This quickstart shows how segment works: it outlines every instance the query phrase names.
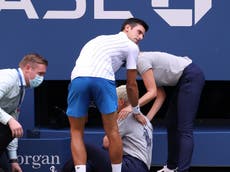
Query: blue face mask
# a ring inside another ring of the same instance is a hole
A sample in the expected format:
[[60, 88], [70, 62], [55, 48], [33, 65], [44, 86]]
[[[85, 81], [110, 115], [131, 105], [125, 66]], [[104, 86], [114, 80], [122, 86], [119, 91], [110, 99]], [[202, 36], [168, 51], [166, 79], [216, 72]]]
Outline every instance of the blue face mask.
[[29, 81], [31, 89], [32, 88], [37, 87], [43, 82], [44, 78], [43, 76], [37, 75], [36, 75], [34, 79], [30, 80]]

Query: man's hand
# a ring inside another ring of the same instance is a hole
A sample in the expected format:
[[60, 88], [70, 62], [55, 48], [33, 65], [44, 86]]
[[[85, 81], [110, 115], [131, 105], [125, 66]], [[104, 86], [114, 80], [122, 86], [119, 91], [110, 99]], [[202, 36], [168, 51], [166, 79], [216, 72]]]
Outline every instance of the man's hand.
[[11, 130], [13, 139], [14, 138], [18, 138], [23, 136], [23, 129], [19, 122], [13, 118], [11, 118], [8, 122], [9, 127]]
[[11, 163], [12, 172], [22, 172], [22, 170], [20, 166], [17, 162], [13, 162], [15, 163]]
[[118, 120], [122, 120], [126, 118], [129, 114], [129, 113], [133, 111], [132, 110], [131, 106], [128, 106], [124, 108], [118, 113]]
[[143, 125], [146, 125], [147, 123], [147, 122], [143, 114], [133, 114], [133, 116], [137, 121]]
[[109, 141], [107, 136], [105, 135], [103, 139], [103, 147], [106, 149], [110, 148], [109, 147]]

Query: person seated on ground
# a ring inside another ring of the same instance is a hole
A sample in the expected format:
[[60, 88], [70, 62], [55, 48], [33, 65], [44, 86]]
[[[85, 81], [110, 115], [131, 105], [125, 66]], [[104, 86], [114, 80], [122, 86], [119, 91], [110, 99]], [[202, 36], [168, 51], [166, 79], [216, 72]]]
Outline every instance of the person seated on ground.
[[[122, 172], [148, 172], [150, 169], [152, 158], [152, 136], [153, 130], [152, 125], [147, 118], [143, 115], [140, 116], [146, 119], [146, 125], [143, 125], [136, 120], [134, 115], [131, 113], [124, 119], [118, 120], [118, 126], [120, 135], [122, 139], [123, 145], [123, 153], [122, 168]], [[92, 144], [86, 143], [87, 157], [87, 172], [107, 172], [112, 171], [111, 164], [108, 151], [109, 141], [106, 135], [103, 139], [103, 146], [99, 145]], [[116, 88], [118, 99], [118, 112], [129, 104], [128, 98], [125, 85], [122, 85]], [[68, 161], [67, 161], [62, 169], [62, 172], [74, 172], [74, 164], [72, 158]]]

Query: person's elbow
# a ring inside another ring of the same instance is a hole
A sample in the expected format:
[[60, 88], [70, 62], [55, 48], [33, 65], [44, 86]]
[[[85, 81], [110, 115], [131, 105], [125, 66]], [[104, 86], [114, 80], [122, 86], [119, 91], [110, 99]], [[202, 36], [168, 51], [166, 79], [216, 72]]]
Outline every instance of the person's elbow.
[[149, 89], [148, 91], [147, 89], [147, 94], [150, 99], [152, 99], [156, 98], [158, 94], [157, 95], [157, 90], [153, 89]]
[[167, 95], [166, 94], [163, 88], [158, 88], [157, 91], [157, 96], [164, 101], [165, 100]]
[[157, 97], [158, 95], [156, 90], [152, 90], [151, 92], [150, 90], [150, 96], [153, 98]]

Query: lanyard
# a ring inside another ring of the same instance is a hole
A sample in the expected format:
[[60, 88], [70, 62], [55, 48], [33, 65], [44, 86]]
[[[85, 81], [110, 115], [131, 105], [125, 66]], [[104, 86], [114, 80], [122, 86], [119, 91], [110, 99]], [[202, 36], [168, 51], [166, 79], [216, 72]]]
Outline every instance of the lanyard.
[[20, 81], [20, 97], [18, 105], [18, 109], [19, 108], [22, 102], [23, 95], [24, 89], [22, 78], [21, 74], [20, 73], [18, 68], [17, 70]]

